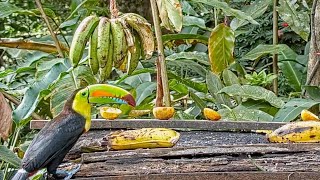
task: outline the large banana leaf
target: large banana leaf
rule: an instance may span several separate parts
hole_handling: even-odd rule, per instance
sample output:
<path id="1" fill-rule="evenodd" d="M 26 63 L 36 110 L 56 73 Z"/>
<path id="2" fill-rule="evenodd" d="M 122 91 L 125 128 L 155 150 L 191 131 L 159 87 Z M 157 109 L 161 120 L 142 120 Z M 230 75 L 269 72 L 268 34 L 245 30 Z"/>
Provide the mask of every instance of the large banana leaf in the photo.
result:
<path id="1" fill-rule="evenodd" d="M 280 122 L 288 122 L 293 120 L 298 117 L 302 110 L 304 109 L 308 109 L 317 104 L 320 102 L 309 99 L 295 98 L 296 99 L 292 99 L 285 104 L 278 112 L 275 116 L 273 120 L 273 121 Z"/>
<path id="2" fill-rule="evenodd" d="M 136 99 L 136 104 L 138 105 L 148 97 L 151 95 L 155 94 L 155 92 L 157 85 L 155 82 L 147 82 L 140 84 L 136 89 L 137 96 Z"/>
<path id="3" fill-rule="evenodd" d="M 284 104 L 285 103 L 272 92 L 259 86 L 243 85 L 235 84 L 230 86 L 225 87 L 218 92 L 219 93 L 225 93 L 229 95 L 230 96 L 239 96 L 243 98 L 249 98 L 255 100 L 261 100 L 265 101 L 269 103 L 273 106 L 279 108 L 281 108 Z"/>
<path id="4" fill-rule="evenodd" d="M 61 63 L 58 63 L 53 66 L 48 73 L 44 76 L 42 80 L 38 81 L 37 81 L 28 88 L 23 98 L 21 103 L 13 112 L 13 120 L 17 123 L 22 120 L 28 118 L 35 109 L 39 101 L 43 96 L 42 92 L 48 88 L 50 84 L 57 80 L 58 76 L 59 77 L 60 73 L 65 72 L 67 69 L 65 65 Z"/>
<path id="5" fill-rule="evenodd" d="M 212 31 L 209 39 L 208 48 L 209 58 L 211 66 L 211 70 L 216 74 L 218 74 L 224 70 L 229 65 L 234 62 L 234 58 L 233 55 L 235 38 L 234 33 L 231 29 L 231 28 L 222 23 L 215 27 L 213 31 Z"/>

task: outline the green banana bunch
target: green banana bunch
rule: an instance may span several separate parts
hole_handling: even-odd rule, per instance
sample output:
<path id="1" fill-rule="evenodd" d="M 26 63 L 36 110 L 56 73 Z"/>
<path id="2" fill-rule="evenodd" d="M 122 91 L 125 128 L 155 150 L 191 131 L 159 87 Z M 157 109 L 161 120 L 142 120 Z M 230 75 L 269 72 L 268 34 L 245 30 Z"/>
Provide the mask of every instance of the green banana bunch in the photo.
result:
<path id="1" fill-rule="evenodd" d="M 152 58 L 151 57 L 155 49 L 154 38 L 153 32 L 152 31 L 151 26 L 147 21 L 146 19 L 145 19 L 141 16 L 137 14 L 132 13 L 129 13 L 122 15 L 120 18 L 124 19 L 138 34 L 141 40 L 142 45 L 146 59 Z"/>
<path id="2" fill-rule="evenodd" d="M 142 16 L 132 13 L 127 13 L 115 19 L 109 19 L 105 17 L 89 16 L 84 18 L 76 30 L 72 42 L 69 56 L 72 61 L 74 67 L 77 66 L 83 55 L 83 52 L 88 41 L 89 41 L 88 57 L 89 61 L 89 65 L 93 74 L 98 76 L 100 78 L 100 82 L 104 82 L 111 74 L 113 66 L 121 70 L 130 74 L 135 70 L 139 62 L 140 56 L 142 58 L 144 54 L 147 59 L 151 57 L 155 49 L 154 38 L 150 24 Z"/>
<path id="3" fill-rule="evenodd" d="M 73 66 L 77 66 L 82 57 L 83 53 L 83 51 L 85 48 L 86 44 L 96 27 L 98 23 L 99 19 L 97 16 L 89 16 L 85 18 L 84 18 L 82 22 L 79 25 L 74 34 L 70 49 L 69 54 L 70 52 L 69 57 L 71 60 L 73 64 Z"/>

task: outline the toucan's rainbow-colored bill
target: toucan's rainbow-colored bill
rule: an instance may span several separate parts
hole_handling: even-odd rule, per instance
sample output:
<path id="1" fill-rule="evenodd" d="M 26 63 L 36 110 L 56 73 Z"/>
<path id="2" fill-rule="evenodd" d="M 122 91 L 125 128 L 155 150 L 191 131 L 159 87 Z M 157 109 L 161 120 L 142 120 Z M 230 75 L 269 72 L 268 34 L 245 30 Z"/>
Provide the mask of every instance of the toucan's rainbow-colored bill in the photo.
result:
<path id="1" fill-rule="evenodd" d="M 94 85 L 90 85 L 86 88 L 88 88 L 89 95 L 88 97 L 89 103 L 97 103 L 106 104 L 111 103 L 124 104 L 128 104 L 135 107 L 136 103 L 132 95 L 127 91 L 119 87 L 113 86 L 114 85 L 100 84 L 96 84 Z"/>

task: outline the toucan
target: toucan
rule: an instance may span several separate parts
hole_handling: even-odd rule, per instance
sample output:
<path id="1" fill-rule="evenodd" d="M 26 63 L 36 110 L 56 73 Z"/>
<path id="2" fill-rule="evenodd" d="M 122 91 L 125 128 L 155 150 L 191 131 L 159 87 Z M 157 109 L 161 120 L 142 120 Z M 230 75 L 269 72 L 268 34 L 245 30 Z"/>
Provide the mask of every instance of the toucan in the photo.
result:
<path id="1" fill-rule="evenodd" d="M 104 84 L 96 84 L 94 85 L 90 85 L 84 88 L 75 90 L 66 102 L 62 111 L 53 119 L 46 124 L 32 141 L 25 153 L 20 168 L 12 179 L 13 180 L 24 180 L 39 170 L 47 167 L 47 172 L 49 176 L 58 179 L 62 179 L 68 174 L 57 171 L 58 166 L 63 160 L 65 156 L 74 145 L 82 134 L 90 129 L 91 123 L 91 103 L 105 104 L 109 103 L 126 104 L 131 106 L 135 106 L 135 101 L 132 95 L 127 91 L 121 88 L 115 86 Z"/>

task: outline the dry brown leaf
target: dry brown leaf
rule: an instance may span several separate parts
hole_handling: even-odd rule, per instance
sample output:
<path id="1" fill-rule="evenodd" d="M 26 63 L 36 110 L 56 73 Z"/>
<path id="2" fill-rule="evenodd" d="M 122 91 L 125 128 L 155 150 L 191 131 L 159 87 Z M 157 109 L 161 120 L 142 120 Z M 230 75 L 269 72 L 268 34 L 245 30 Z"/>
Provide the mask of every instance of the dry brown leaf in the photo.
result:
<path id="1" fill-rule="evenodd" d="M 11 132 L 12 126 L 12 110 L 10 106 L 1 92 L 0 93 L 0 138 L 4 139 L 2 140 L 7 140 Z"/>

